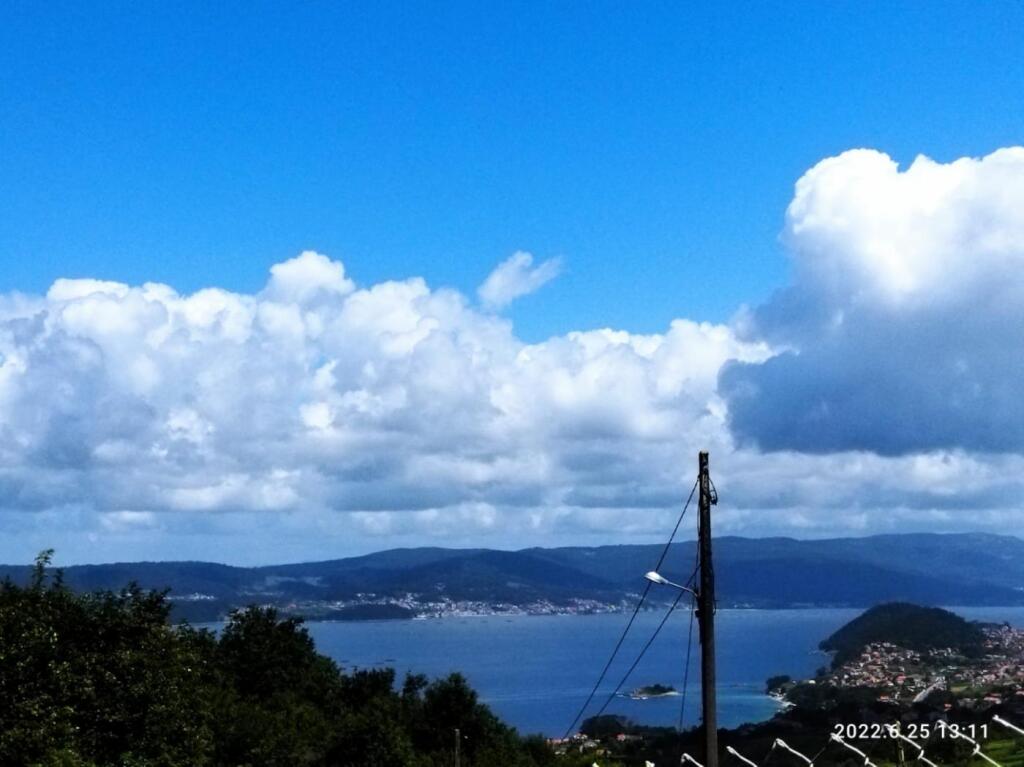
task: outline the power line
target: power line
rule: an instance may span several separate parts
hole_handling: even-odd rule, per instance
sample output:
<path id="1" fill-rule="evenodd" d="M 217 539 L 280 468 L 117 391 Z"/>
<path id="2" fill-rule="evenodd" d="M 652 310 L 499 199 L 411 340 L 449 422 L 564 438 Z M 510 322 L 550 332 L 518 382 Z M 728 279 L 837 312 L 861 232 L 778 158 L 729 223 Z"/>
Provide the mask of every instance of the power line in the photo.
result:
<path id="1" fill-rule="evenodd" d="M 677 729 L 681 732 L 683 728 L 686 702 L 688 695 L 688 684 L 690 669 L 694 618 L 696 605 L 691 603 L 690 615 L 688 633 L 682 695 Z M 687 585 L 691 585 L 695 578 L 699 567 L 699 548 L 695 554 L 695 564 L 693 572 L 688 580 Z"/>
<path id="2" fill-rule="evenodd" d="M 643 658 L 646 652 L 652 644 L 684 595 L 689 592 L 679 591 L 675 599 L 672 604 L 668 609 L 652 635 L 648 640 L 626 673 L 598 711 L 596 716 L 600 716 L 614 698 Z"/>
<path id="3" fill-rule="evenodd" d="M 565 732 L 563 738 L 568 738 L 573 729 L 579 721 L 599 689 L 645 601 L 652 584 L 648 580 L 629 620 L 618 640 L 598 679 L 586 700 Z M 695 482 L 679 517 L 654 569 L 658 570 L 666 557 L 670 547 L 693 498 L 698 483 Z"/>
<path id="4" fill-rule="evenodd" d="M 691 502 L 698 485 L 698 481 L 695 481 L 682 511 L 665 546 L 662 551 L 654 570 L 659 569 L 668 553 L 670 546 L 673 541 L 682 521 Z"/>
<path id="5" fill-rule="evenodd" d="M 684 722 L 685 706 L 688 693 L 688 682 L 689 678 L 692 644 L 693 627 L 695 610 L 693 605 L 691 605 L 687 644 L 682 696 L 680 707 L 678 726 L 677 729 L 682 732 Z"/>
<path id="6" fill-rule="evenodd" d="M 598 679 L 583 705 L 566 731 L 563 738 L 567 738 L 589 705 L 613 662 L 646 598 L 648 592 L 652 584 L 648 582 L 645 587 L 624 630 L 618 640 Z"/>

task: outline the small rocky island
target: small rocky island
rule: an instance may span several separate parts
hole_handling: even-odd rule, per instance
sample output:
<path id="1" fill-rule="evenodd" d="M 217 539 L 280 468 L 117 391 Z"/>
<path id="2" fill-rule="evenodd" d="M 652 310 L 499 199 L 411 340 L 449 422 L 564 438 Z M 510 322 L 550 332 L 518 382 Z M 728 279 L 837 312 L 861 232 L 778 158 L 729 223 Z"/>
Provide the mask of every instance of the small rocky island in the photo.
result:
<path id="1" fill-rule="evenodd" d="M 644 700 L 652 698 L 678 696 L 680 693 L 673 687 L 660 684 L 655 684 L 635 688 L 628 696 L 635 700 Z"/>

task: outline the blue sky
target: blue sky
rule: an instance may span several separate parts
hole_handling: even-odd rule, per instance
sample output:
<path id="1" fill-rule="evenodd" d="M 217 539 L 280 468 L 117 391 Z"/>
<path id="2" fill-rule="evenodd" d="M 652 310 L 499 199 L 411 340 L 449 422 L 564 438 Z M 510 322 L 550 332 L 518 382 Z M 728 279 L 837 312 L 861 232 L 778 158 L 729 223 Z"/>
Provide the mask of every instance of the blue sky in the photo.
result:
<path id="1" fill-rule="evenodd" d="M 514 546 L 659 540 L 674 518 L 698 449 L 712 449 L 723 533 L 812 537 L 926 530 L 1024 533 L 1024 410 L 1018 398 L 1024 367 L 1024 115 L 1024 7 L 1019 3 L 835 3 L 452 4 L 6 3 L 0 21 L 0 561 L 29 561 L 37 550 L 55 545 L 63 561 L 190 557 L 253 563 L 333 557 L 401 545 Z"/>
<path id="2" fill-rule="evenodd" d="M 795 179 L 819 159 L 859 145 L 877 148 L 906 164 L 920 152 L 940 160 L 985 153 L 1019 140 L 1024 64 L 1019 42 L 1024 10 L 1018 3 L 885 3 L 716 4 L 592 4 L 584 10 L 571 4 L 377 3 L 362 8 L 338 3 L 105 4 L 7 4 L 0 27 L 0 177 L 0 252 L 4 261 L 0 289 L 42 292 L 56 277 L 86 275 L 134 283 L 155 279 L 189 291 L 209 284 L 246 292 L 260 287 L 269 266 L 308 247 L 342 259 L 360 283 L 420 274 L 431 283 L 471 291 L 497 262 L 517 249 L 565 259 L 566 276 L 545 294 L 522 302 L 512 313 L 521 335 L 536 340 L 574 328 L 608 326 L 658 332 L 679 314 L 726 321 L 741 302 L 757 303 L 786 280 L 787 264 L 776 240 Z"/>

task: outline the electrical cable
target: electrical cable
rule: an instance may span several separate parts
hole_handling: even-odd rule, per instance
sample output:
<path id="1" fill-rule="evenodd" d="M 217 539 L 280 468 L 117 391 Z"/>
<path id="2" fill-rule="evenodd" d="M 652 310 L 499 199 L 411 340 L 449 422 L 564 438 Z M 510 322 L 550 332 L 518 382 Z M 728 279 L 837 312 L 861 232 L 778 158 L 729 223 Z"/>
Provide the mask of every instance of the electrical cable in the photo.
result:
<path id="1" fill-rule="evenodd" d="M 687 644 L 685 669 L 684 673 L 683 688 L 677 729 L 681 732 L 683 728 L 686 701 L 688 694 L 688 684 L 690 669 L 694 615 L 696 611 L 695 605 L 691 605 Z"/>
<path id="2" fill-rule="evenodd" d="M 600 716 L 614 698 L 643 658 L 646 652 L 652 644 L 684 595 L 690 592 L 679 591 L 674 601 L 665 614 L 659 624 L 619 683 L 608 697 L 595 716 Z"/>
<path id="3" fill-rule="evenodd" d="M 568 738 L 573 729 L 580 720 L 599 689 L 636 618 L 647 596 L 652 584 L 648 580 L 629 620 L 618 640 L 598 679 L 583 705 L 566 731 L 563 738 Z M 698 485 L 696 480 L 680 515 L 654 569 L 658 570 L 663 563 L 682 521 L 686 514 Z"/>
<path id="4" fill-rule="evenodd" d="M 684 674 L 682 695 L 677 729 L 682 732 L 684 721 L 684 717 L 686 702 L 688 695 L 688 683 L 690 671 L 694 618 L 696 610 L 696 605 L 695 600 L 691 604 Z M 699 549 L 695 561 L 695 567 L 688 583 L 693 581 L 699 566 Z"/>
<path id="5" fill-rule="evenodd" d="M 669 538 L 660 555 L 657 563 L 654 569 L 657 571 L 663 563 L 683 519 L 692 501 L 695 492 L 699 484 L 699 480 L 694 483 L 683 509 Z"/>
<path id="6" fill-rule="evenodd" d="M 652 584 L 648 582 L 645 587 L 624 630 L 618 640 L 613 651 L 593 688 L 585 702 L 564 734 L 563 738 L 567 738 L 589 705 L 606 675 L 636 618 Z"/>

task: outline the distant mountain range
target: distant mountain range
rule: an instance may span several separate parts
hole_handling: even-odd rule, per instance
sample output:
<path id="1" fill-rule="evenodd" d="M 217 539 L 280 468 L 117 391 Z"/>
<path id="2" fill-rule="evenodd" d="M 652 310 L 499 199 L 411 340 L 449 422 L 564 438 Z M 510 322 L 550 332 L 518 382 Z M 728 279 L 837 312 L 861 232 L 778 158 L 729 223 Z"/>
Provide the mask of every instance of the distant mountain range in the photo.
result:
<path id="1" fill-rule="evenodd" d="M 528 605 L 543 602 L 562 604 L 581 598 L 615 605 L 644 588 L 643 574 L 656 564 L 662 545 L 620 545 L 595 547 L 533 548 L 514 551 L 432 548 L 394 549 L 358 557 L 316 562 L 255 567 L 237 567 L 201 562 L 147 562 L 73 566 L 64 569 L 66 583 L 77 590 L 119 589 L 132 580 L 150 589 L 170 589 L 178 614 L 194 620 L 214 619 L 236 605 L 271 603 L 316 616 L 311 604 L 339 602 L 352 604 L 413 594 L 422 601 L 442 600 Z M 769 608 L 812 606 L 866 607 L 882 602 L 901 601 L 927 605 L 1024 605 L 1024 540 L 1015 537 L 973 534 L 907 534 L 821 540 L 725 537 L 714 540 L 718 605 Z M 695 564 L 695 542 L 672 544 L 661 573 L 671 580 L 686 580 Z M 0 566 L 0 576 L 23 582 L 30 568 L 23 566 Z M 669 589 L 653 589 L 651 595 L 664 600 L 674 596 Z M 350 617 L 367 617 L 371 612 L 349 610 Z M 401 616 L 401 610 L 392 610 L 386 617 Z"/>

